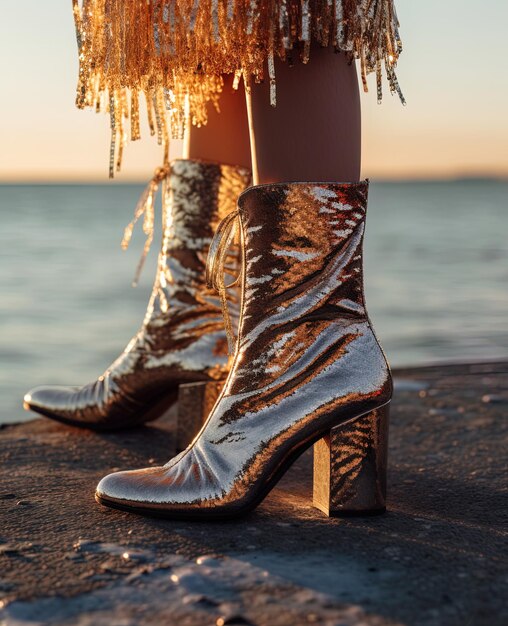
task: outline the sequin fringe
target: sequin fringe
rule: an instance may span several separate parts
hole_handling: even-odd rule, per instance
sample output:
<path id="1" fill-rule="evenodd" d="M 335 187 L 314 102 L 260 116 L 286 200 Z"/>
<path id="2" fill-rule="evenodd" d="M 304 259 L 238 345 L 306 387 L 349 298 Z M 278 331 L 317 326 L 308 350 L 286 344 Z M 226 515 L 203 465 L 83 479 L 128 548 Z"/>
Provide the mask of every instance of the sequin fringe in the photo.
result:
<path id="1" fill-rule="evenodd" d="M 311 40 L 360 60 L 363 87 L 367 91 L 367 75 L 375 72 L 378 100 L 382 97 L 382 68 L 383 64 L 390 90 L 404 101 L 394 69 L 402 47 L 393 0 L 73 0 L 79 55 L 79 73 L 76 103 L 78 108 L 93 107 L 96 111 L 109 111 L 111 122 L 110 176 L 120 169 L 123 150 L 128 139 L 140 139 L 139 98 L 142 93 L 145 98 L 150 131 L 164 147 L 166 163 L 170 137 L 183 137 L 187 102 L 191 123 L 198 126 L 207 123 L 207 103 L 217 106 L 222 86 L 222 74 L 234 73 L 236 87 L 240 77 L 261 81 L 267 74 L 270 84 L 270 102 L 276 104 L 275 56 L 282 60 L 299 58 L 306 63 L 311 55 Z M 125 129 L 125 121 L 130 119 L 130 134 Z"/>

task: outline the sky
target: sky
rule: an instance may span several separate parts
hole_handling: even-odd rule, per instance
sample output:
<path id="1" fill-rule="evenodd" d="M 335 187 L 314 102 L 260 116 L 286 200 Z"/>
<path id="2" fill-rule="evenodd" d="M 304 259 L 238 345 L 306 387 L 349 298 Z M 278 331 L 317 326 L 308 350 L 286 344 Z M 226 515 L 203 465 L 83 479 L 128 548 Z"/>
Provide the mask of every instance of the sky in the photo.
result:
<path id="1" fill-rule="evenodd" d="M 398 0 L 397 7 L 404 46 L 397 73 L 408 104 L 403 108 L 395 96 L 386 95 L 382 105 L 377 105 L 373 80 L 371 92 L 362 97 L 363 117 L 363 175 L 376 179 L 452 178 L 467 176 L 508 176 L 508 74 L 506 65 L 508 9 L 507 0 L 450 0 Z M 26 0 L 19 2 L 0 1 L 0 181 L 9 182 L 107 181 L 109 130 L 107 116 L 74 108 L 77 59 L 71 0 Z M 144 129 L 144 140 L 127 145 L 120 181 L 146 181 L 161 159 L 161 149 Z M 171 155 L 179 157 L 180 143 L 174 142 Z"/>

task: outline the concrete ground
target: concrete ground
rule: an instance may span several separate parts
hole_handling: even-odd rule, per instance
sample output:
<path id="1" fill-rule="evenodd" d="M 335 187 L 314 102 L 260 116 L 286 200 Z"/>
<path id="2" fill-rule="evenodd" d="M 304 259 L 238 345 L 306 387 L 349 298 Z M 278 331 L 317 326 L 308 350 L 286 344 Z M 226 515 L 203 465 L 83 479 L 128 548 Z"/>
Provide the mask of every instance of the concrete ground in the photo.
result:
<path id="1" fill-rule="evenodd" d="M 193 626 L 248 624 L 299 626 L 305 624 L 336 626 L 403 624 L 414 626 L 494 626 L 508 623 L 506 537 L 506 417 L 508 409 L 508 363 L 440 366 L 397 371 L 391 427 L 388 513 L 380 517 L 331 520 L 311 506 L 311 451 L 302 456 L 255 513 L 237 522 L 193 523 L 144 518 L 100 507 L 93 499 L 95 485 L 105 472 L 166 462 L 174 452 L 174 420 L 171 416 L 150 426 L 118 434 L 93 434 L 41 419 L 0 429 L 1 486 L 0 500 L 0 625 L 48 624 L 99 625 L 174 624 Z"/>

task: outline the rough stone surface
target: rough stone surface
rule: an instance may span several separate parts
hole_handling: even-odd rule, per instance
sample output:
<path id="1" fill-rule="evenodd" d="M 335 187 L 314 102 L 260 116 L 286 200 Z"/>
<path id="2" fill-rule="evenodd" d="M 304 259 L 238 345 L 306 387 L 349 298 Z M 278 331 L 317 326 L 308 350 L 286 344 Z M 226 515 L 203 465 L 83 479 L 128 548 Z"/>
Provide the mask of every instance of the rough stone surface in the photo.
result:
<path id="1" fill-rule="evenodd" d="M 146 518 L 99 507 L 92 498 L 96 482 L 109 471 L 165 462 L 173 454 L 175 426 L 172 416 L 147 427 L 118 434 L 93 434 L 40 419 L 0 430 L 1 481 L 0 486 L 0 625 L 42 624 L 119 625 L 177 623 L 182 625 L 235 624 L 279 625 L 322 624 L 332 626 L 404 624 L 414 626 L 447 625 L 499 625 L 508 623 L 507 596 L 505 451 L 508 404 L 508 364 L 438 366 L 398 371 L 391 425 L 388 514 L 374 518 L 329 519 L 311 506 L 311 451 L 302 456 L 254 514 L 236 522 L 188 523 Z"/>

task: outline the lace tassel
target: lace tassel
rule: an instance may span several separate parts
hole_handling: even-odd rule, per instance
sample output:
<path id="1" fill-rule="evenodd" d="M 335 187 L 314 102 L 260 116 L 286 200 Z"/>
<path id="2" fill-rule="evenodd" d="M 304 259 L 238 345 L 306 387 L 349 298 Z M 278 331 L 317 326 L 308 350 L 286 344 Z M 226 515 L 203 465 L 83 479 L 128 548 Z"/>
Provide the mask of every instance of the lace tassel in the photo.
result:
<path id="1" fill-rule="evenodd" d="M 133 286 L 137 285 L 148 253 L 153 240 L 154 228 L 154 211 L 155 198 L 160 184 L 169 174 L 170 170 L 169 163 L 156 169 L 154 176 L 146 187 L 141 196 L 136 207 L 133 220 L 125 228 L 121 246 L 123 250 L 127 249 L 131 240 L 134 227 L 138 220 L 143 216 L 143 231 L 146 236 L 146 239 L 141 257 L 138 263 L 133 282 Z M 163 202 L 165 202 L 165 198 L 167 194 L 163 194 Z M 168 209 L 163 205 L 163 213 Z"/>

